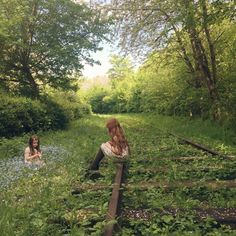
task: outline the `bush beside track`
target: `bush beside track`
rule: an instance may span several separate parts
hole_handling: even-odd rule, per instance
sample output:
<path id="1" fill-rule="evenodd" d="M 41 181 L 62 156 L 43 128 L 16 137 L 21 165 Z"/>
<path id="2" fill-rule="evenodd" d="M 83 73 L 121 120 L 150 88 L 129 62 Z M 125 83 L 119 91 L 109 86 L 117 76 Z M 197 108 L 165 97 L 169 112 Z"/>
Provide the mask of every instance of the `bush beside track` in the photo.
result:
<path id="1" fill-rule="evenodd" d="M 82 102 L 75 96 L 71 94 L 61 94 L 63 93 L 48 97 L 41 97 L 40 100 L 33 100 L 29 98 L 21 97 L 13 97 L 5 95 L 0 95 L 0 137 L 11 137 L 23 134 L 29 132 L 36 132 L 40 130 L 45 130 L 54 129 L 65 128 L 70 121 L 81 117 L 85 114 L 90 114 L 90 107 Z"/>

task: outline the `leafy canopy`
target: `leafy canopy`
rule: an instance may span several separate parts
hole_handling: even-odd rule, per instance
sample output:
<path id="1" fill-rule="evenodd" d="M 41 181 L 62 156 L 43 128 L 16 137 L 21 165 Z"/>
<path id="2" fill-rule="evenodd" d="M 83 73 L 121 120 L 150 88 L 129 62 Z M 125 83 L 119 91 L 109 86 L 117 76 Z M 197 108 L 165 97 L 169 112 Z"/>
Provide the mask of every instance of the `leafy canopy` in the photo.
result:
<path id="1" fill-rule="evenodd" d="M 76 73 L 80 73 L 84 63 L 97 63 L 91 57 L 90 53 L 99 50 L 99 43 L 105 39 L 105 35 L 109 30 L 109 19 L 103 16 L 99 10 L 94 10 L 83 4 L 79 4 L 69 0 L 24 0 L 20 1 L 14 0 L 0 0 L 0 51 L 1 55 L 0 62 L 0 84 L 7 89 L 13 91 L 26 95 L 37 96 L 40 90 L 44 86 L 48 85 L 52 87 L 65 89 L 72 88 Z"/>

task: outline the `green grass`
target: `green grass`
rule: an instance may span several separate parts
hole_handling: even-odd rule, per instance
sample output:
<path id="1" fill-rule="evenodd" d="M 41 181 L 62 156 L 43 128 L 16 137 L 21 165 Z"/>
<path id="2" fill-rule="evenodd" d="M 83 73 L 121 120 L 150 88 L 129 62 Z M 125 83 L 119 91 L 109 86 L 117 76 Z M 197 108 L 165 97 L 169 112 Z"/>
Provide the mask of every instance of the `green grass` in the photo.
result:
<path id="1" fill-rule="evenodd" d="M 115 173 L 115 166 L 111 163 L 107 165 L 101 163 L 101 172 L 104 176 L 95 183 L 84 178 L 84 172 L 90 162 L 93 158 L 101 143 L 107 141 L 108 137 L 105 125 L 108 115 L 91 115 L 72 122 L 67 130 L 42 132 L 38 134 L 41 140 L 41 144 L 45 151 L 42 156 L 47 162 L 47 166 L 37 171 L 25 170 L 25 174 L 13 181 L 5 190 L 0 192 L 0 235 L 82 235 L 101 235 L 104 226 L 110 192 L 109 189 L 98 191 L 85 191 L 77 196 L 71 194 L 72 189 L 85 183 L 90 185 L 103 184 L 111 184 Z M 158 172 L 154 175 L 135 175 L 135 172 L 127 178 L 131 182 L 146 180 L 179 181 L 187 179 L 193 179 L 200 182 L 207 179 L 215 180 L 226 173 L 228 168 L 233 171 L 235 162 L 228 163 L 225 159 L 216 158 L 212 159 L 201 151 L 186 145 L 181 145 L 175 137 L 168 135 L 168 131 L 193 140 L 229 155 L 235 155 L 236 149 L 234 135 L 230 130 L 225 130 L 210 123 L 197 120 L 189 121 L 183 118 L 177 118 L 143 114 L 128 114 L 124 115 L 119 114 L 115 115 L 123 126 L 131 146 L 132 155 L 130 159 L 130 170 L 134 170 L 167 166 L 170 170 L 164 173 Z M 185 207 L 190 209 L 199 204 L 205 207 L 208 203 L 206 199 L 212 199 L 211 206 L 236 207 L 234 196 L 235 192 L 226 190 L 218 191 L 204 189 L 203 202 L 200 198 L 202 189 L 196 188 L 194 189 L 178 189 L 163 193 L 160 189 L 149 191 L 145 194 L 132 192 L 128 193 L 124 204 L 128 207 L 145 207 L 154 208 L 169 205 L 175 207 Z M 155 231 L 165 235 L 169 232 L 185 232 L 189 226 L 194 232 L 194 224 L 190 221 L 182 227 L 170 228 L 173 218 L 168 222 L 163 223 L 161 219 L 155 218 L 152 226 L 146 224 L 142 225 L 138 222 L 126 222 L 127 226 L 123 225 L 124 229 L 123 233 L 129 232 L 140 226 L 146 234 L 140 235 L 148 235 Z M 0 160 L 5 160 L 17 155 L 21 155 L 27 143 L 28 135 L 8 139 L 1 139 L 0 147 L 1 155 Z M 189 165 L 184 162 L 176 163 L 170 160 L 171 156 L 206 156 L 206 160 L 193 162 Z M 212 232 L 206 223 L 200 223 L 195 227 L 201 234 L 199 230 Z M 209 170 L 206 174 L 202 171 L 203 167 L 212 167 L 219 168 L 219 170 Z M 138 159 L 148 160 L 143 164 L 138 163 Z M 166 229 L 161 228 L 162 223 L 166 225 Z M 227 232 L 221 228 L 217 231 Z"/>
<path id="2" fill-rule="evenodd" d="M 209 120 L 203 121 L 200 119 L 191 119 L 184 117 L 169 117 L 165 116 L 157 115 L 157 126 L 162 129 L 170 132 L 180 136 L 186 138 L 192 139 L 193 141 L 198 142 L 224 153 L 232 154 L 236 154 L 236 135 L 234 131 L 223 127 Z M 150 120 L 153 120 L 153 116 L 150 116 Z"/>

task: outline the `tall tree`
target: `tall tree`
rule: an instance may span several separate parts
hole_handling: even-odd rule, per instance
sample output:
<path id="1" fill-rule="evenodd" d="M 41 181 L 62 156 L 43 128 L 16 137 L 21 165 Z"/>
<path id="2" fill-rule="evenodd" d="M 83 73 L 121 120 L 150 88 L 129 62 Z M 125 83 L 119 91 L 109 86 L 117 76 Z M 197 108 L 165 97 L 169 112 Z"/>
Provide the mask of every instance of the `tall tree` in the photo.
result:
<path id="1" fill-rule="evenodd" d="M 217 89 L 218 74 L 217 73 L 217 57 L 215 49 L 215 45 L 223 32 L 213 38 L 211 32 L 213 24 L 222 22 L 225 18 L 232 19 L 235 17 L 232 13 L 234 8 L 234 1 L 226 0 L 217 0 L 213 1 L 205 0 L 170 0 L 166 1 L 158 0 L 137 1 L 133 0 L 114 0 L 110 10 L 115 12 L 119 23 L 118 28 L 121 38 L 121 47 L 134 53 L 148 54 L 154 50 L 159 50 L 163 48 L 167 48 L 171 44 L 174 49 L 178 52 L 180 57 L 184 61 L 189 72 L 192 78 L 192 84 L 196 89 L 202 86 L 206 87 L 212 104 L 213 116 L 216 119 L 220 119 L 219 101 L 220 99 Z"/>
<path id="2" fill-rule="evenodd" d="M 59 88 L 70 89 L 74 87 L 73 82 L 75 79 L 74 75 L 80 72 L 84 63 L 97 63 L 91 58 L 90 53 L 99 50 L 99 43 L 105 39 L 105 35 L 109 30 L 109 19 L 102 16 L 101 12 L 96 9 L 96 12 L 84 4 L 74 3 L 77 1 L 65 0 L 24 0 L 20 1 L 14 0 L 0 0 L 0 55 L 0 84 L 11 91 L 15 90 L 28 96 L 38 97 L 40 93 L 40 88 L 44 86 L 49 86 Z"/>
<path id="3" fill-rule="evenodd" d="M 115 88 L 116 83 L 124 79 L 130 74 L 132 73 L 132 65 L 130 61 L 127 57 L 124 57 L 116 55 L 111 55 L 110 61 L 111 67 L 108 71 L 108 76 L 111 82 L 113 88 L 114 86 Z"/>

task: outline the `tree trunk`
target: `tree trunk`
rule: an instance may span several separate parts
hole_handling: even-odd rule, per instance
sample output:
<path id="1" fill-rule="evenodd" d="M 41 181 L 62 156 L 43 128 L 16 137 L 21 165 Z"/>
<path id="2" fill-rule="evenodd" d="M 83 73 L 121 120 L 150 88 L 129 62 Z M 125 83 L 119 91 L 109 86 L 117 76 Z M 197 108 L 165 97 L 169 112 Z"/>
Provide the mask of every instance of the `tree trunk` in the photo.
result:
<path id="1" fill-rule="evenodd" d="M 194 70 L 195 84 L 195 88 L 197 89 L 201 87 L 202 87 L 202 85 L 203 79 L 201 74 L 200 65 L 197 59 L 197 55 L 196 50 L 194 44 L 194 40 L 193 42 L 192 38 L 190 38 L 190 41 L 193 55 L 195 67 Z"/>
<path id="2" fill-rule="evenodd" d="M 192 24 L 190 25 L 189 23 L 187 31 L 189 36 L 192 48 L 193 53 L 193 57 L 195 61 L 196 68 L 200 70 L 201 79 L 206 86 L 208 90 L 209 96 L 211 100 L 212 110 L 213 114 L 213 118 L 216 120 L 220 120 L 219 97 L 218 92 L 216 86 L 216 69 L 214 66 L 214 72 L 210 70 L 206 51 L 204 47 L 201 39 L 196 29 L 196 26 L 194 16 L 191 9 L 190 2 L 186 2 L 186 9 L 189 13 L 188 18 L 188 20 L 191 20 Z M 210 41 L 207 42 L 211 44 L 211 40 L 207 25 L 205 25 L 205 32 L 207 31 L 206 35 Z M 213 50 L 213 61 L 215 64 L 215 59 L 214 48 L 212 48 Z M 211 56 L 211 59 L 212 57 L 212 52 L 210 52 Z"/>
<path id="3" fill-rule="evenodd" d="M 180 47 L 180 54 L 184 60 L 184 61 L 188 68 L 190 72 L 194 77 L 195 78 L 195 71 L 191 61 L 187 53 L 187 51 L 185 47 L 182 38 L 181 40 L 181 36 L 176 26 L 172 21 L 170 18 L 170 16 L 164 11 L 160 9 L 160 10 L 166 18 L 166 19 L 171 25 L 174 31 L 177 38 L 177 41 Z M 195 80 L 195 85 L 199 83 Z"/>
<path id="4" fill-rule="evenodd" d="M 22 71 L 24 76 L 27 81 L 26 82 L 29 86 L 29 91 L 28 95 L 33 98 L 39 98 L 39 88 L 32 75 L 30 69 L 26 66 L 24 66 Z"/>
<path id="5" fill-rule="evenodd" d="M 203 20 L 203 26 L 206 37 L 208 43 L 210 55 L 211 64 L 212 72 L 212 78 L 215 84 L 217 83 L 217 75 L 216 60 L 214 44 L 213 44 L 209 30 L 207 26 L 207 21 L 208 15 L 207 11 L 206 2 L 205 0 L 202 0 L 202 4 Z"/>

